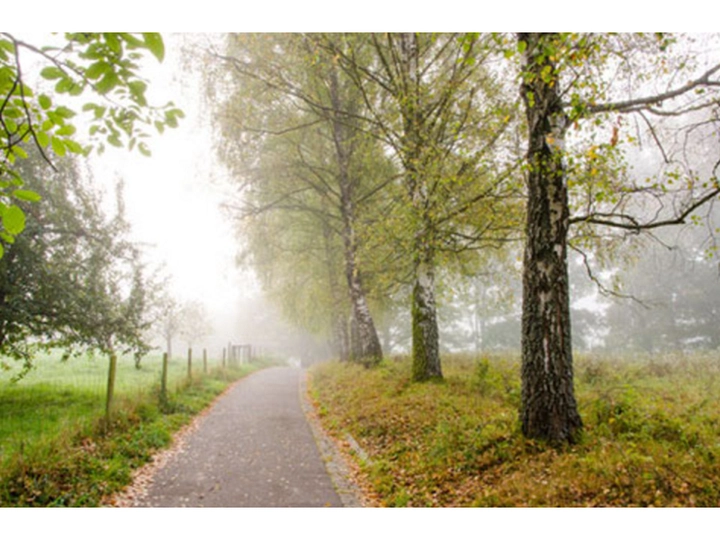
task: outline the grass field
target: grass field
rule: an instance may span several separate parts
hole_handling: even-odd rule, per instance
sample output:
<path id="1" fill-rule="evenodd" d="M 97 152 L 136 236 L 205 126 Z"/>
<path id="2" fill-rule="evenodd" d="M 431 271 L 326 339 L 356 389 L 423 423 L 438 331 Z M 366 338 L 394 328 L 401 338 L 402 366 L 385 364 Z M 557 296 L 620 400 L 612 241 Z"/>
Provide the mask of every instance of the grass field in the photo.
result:
<path id="1" fill-rule="evenodd" d="M 47 354 L 36 358 L 34 362 L 35 368 L 18 382 L 11 382 L 16 371 L 0 371 L 0 460 L 18 449 L 42 438 L 52 438 L 69 426 L 78 427 L 84 423 L 93 422 L 104 410 L 108 365 L 107 357 L 81 357 L 62 362 L 60 354 Z M 120 401 L 149 394 L 160 381 L 161 357 L 156 356 L 143 359 L 141 370 L 135 369 L 132 357 L 119 358 L 116 382 L 116 396 Z M 174 385 L 182 381 L 186 373 L 186 367 L 180 359 L 172 363 L 169 377 Z"/>
<path id="2" fill-rule="evenodd" d="M 202 359 L 193 359 L 193 381 L 187 379 L 187 359 L 174 359 L 169 363 L 168 380 L 169 401 L 162 406 L 159 397 L 162 361 L 158 355 L 143 358 L 140 369 L 136 369 L 132 357 L 120 358 L 118 362 L 112 423 L 108 428 L 104 421 L 108 360 L 102 357 L 80 357 L 61 362 L 60 355 L 49 354 L 34 359 L 35 368 L 19 381 L 13 382 L 13 371 L 0 372 L 0 506 L 96 506 L 108 495 L 121 489 L 130 481 L 133 470 L 149 460 L 153 452 L 169 444 L 175 431 L 188 422 L 233 381 L 264 365 L 263 363 L 223 369 L 218 361 L 208 360 L 208 372 L 204 373 Z"/>
<path id="3" fill-rule="evenodd" d="M 690 355 L 658 356 L 625 360 L 584 357 L 576 360 L 576 392 L 585 428 L 580 442 L 574 446 L 556 447 L 523 439 L 518 420 L 520 393 L 519 361 L 515 358 L 451 356 L 444 358 L 445 382 L 417 384 L 411 382 L 408 358 L 386 360 L 379 369 L 369 370 L 356 366 L 336 363 L 322 364 L 312 370 L 311 392 L 325 427 L 341 441 L 350 433 L 368 455 L 367 462 L 355 457 L 371 498 L 380 506 L 716 506 L 720 503 L 720 361 L 718 353 Z"/>

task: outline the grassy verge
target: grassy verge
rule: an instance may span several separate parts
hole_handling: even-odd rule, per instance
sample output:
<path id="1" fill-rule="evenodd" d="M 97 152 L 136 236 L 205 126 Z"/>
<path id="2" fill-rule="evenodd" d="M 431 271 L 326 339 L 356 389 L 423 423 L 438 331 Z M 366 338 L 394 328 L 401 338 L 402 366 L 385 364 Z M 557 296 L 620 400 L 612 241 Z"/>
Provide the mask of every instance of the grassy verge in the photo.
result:
<path id="1" fill-rule="evenodd" d="M 131 481 L 133 471 L 147 462 L 154 452 L 169 445 L 174 432 L 187 423 L 234 381 L 263 366 L 258 363 L 225 369 L 214 367 L 205 374 L 194 374 L 190 383 L 178 374 L 172 380 L 169 402 L 161 409 L 158 391 L 158 380 L 155 370 L 145 370 L 151 374 L 133 373 L 134 367 L 130 366 L 118 393 L 112 423 L 108 428 L 103 421 L 104 406 L 101 392 L 84 378 L 75 377 L 63 384 L 54 379 L 51 385 L 47 380 L 47 371 L 18 384 L 4 384 L 0 386 L 0 413 L 3 417 L 3 425 L 0 431 L 0 506 L 98 506 L 103 497 L 121 490 Z"/>
<path id="2" fill-rule="evenodd" d="M 577 394 L 585 429 L 580 444 L 559 448 L 523 439 L 519 429 L 517 414 L 520 396 L 519 367 L 517 359 L 454 357 L 444 358 L 445 382 L 416 384 L 410 382 L 410 365 L 407 359 L 387 360 L 376 370 L 334 363 L 313 368 L 310 388 L 324 426 L 339 439 L 350 433 L 367 453 L 367 462 L 355 457 L 380 506 L 720 506 L 720 367 L 716 356 L 703 356 L 636 359 L 629 361 L 580 358 L 576 367 Z"/>

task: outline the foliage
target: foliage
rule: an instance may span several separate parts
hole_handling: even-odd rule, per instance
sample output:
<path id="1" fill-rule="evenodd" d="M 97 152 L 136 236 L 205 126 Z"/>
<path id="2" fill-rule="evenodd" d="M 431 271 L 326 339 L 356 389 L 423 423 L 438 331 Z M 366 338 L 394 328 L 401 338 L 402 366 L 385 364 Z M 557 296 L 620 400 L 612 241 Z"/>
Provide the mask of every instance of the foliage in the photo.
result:
<path id="1" fill-rule="evenodd" d="M 180 335 L 185 338 L 190 349 L 213 331 L 204 304 L 196 300 L 180 302 L 172 298 L 166 293 L 158 298 L 154 308 L 157 312 L 152 329 L 152 333 L 160 336 L 165 340 L 168 357 L 172 359 L 172 340 Z"/>
<path id="2" fill-rule="evenodd" d="M 34 45 L 8 33 L 0 33 L 0 182 L 0 216 L 2 220 L 2 241 L 10 243 L 24 229 L 25 213 L 17 202 L 38 200 L 37 192 L 23 188 L 24 178 L 16 166 L 35 148 L 51 166 L 53 154 L 59 158 L 69 154 L 86 154 L 93 146 L 102 153 L 106 143 L 113 146 L 135 148 L 144 155 L 149 155 L 147 126 L 154 126 L 160 133 L 167 127 L 175 127 L 183 114 L 170 103 L 162 108 L 150 107 L 146 98 L 147 83 L 140 75 L 141 61 L 148 52 L 161 62 L 164 56 L 164 44 L 160 35 L 153 33 L 136 34 L 122 33 L 66 33 L 62 36 L 48 37 L 48 45 Z M 84 140 L 76 128 L 76 119 L 88 125 L 88 140 Z M 82 113 L 79 117 L 75 103 L 79 103 Z M 45 81 L 34 81 L 36 74 Z"/>
<path id="3" fill-rule="evenodd" d="M 393 169 L 377 141 L 359 128 L 357 117 L 364 108 L 360 94 L 326 53 L 318 48 L 309 35 L 264 34 L 260 35 L 232 35 L 227 38 L 226 54 L 220 56 L 231 74 L 230 92 L 219 113 L 225 137 L 218 143 L 220 154 L 241 187 L 241 201 L 232 209 L 241 222 L 242 231 L 248 239 L 247 258 L 256 268 L 266 291 L 281 306 L 288 319 L 334 342 L 340 357 L 350 335 L 359 337 L 357 360 L 379 357 L 377 337 L 368 307 L 368 296 L 378 293 L 366 281 L 371 254 L 365 233 L 369 222 L 376 215 L 377 194 L 392 181 Z"/>
<path id="4" fill-rule="evenodd" d="M 128 226 L 122 214 L 122 187 L 118 186 L 119 214 L 109 220 L 101 210 L 101 201 L 96 191 L 84 180 L 77 163 L 67 157 L 58 162 L 58 171 L 48 178 L 36 158 L 26 160 L 18 168 L 25 179 L 26 186 L 43 198 L 42 204 L 20 203 L 27 216 L 25 233 L 6 245 L 5 256 L 0 261 L 0 353 L 7 357 L 23 360 L 28 368 L 35 350 L 42 348 L 63 347 L 69 355 L 73 350 L 87 348 L 107 353 L 115 348 L 142 356 L 148 349 L 143 333 L 150 324 L 148 306 L 156 291 L 154 282 L 148 276 L 137 248 L 127 240 Z"/>
<path id="5" fill-rule="evenodd" d="M 454 259 L 469 257 L 472 251 L 501 246 L 512 239 L 521 213 L 515 198 L 518 178 L 514 173 L 516 162 L 511 133 L 516 126 L 514 98 L 507 100 L 502 86 L 509 80 L 493 72 L 494 38 L 488 35 L 403 33 L 399 34 L 369 34 L 344 38 L 352 46 L 342 47 L 343 39 L 318 38 L 318 42 L 333 55 L 362 92 L 368 111 L 364 120 L 367 129 L 383 142 L 393 156 L 401 173 L 392 224 L 395 236 L 402 239 L 413 290 L 411 314 L 412 322 L 413 372 L 418 380 L 441 377 L 435 292 L 436 270 Z"/>
<path id="6" fill-rule="evenodd" d="M 414 297 L 417 328 L 427 327 L 429 334 L 414 332 L 414 343 L 426 342 L 431 363 L 439 365 L 433 279 L 436 266 L 473 265 L 474 251 L 500 247 L 519 236 L 515 233 L 521 213 L 518 196 L 517 154 L 514 97 L 506 99 L 512 80 L 496 73 L 494 37 L 474 34 L 315 34 L 295 35 L 267 34 L 232 36 L 226 53 L 216 55 L 228 65 L 232 80 L 226 105 L 220 114 L 224 131 L 219 155 L 233 169 L 244 198 L 235 208 L 244 219 L 243 232 L 249 234 L 248 251 L 266 286 L 295 321 L 328 331 L 348 311 L 347 300 L 339 297 L 334 277 L 344 271 L 348 281 L 352 317 L 368 311 L 357 299 L 366 295 L 375 311 L 392 309 L 391 303 L 402 298 L 401 289 L 408 284 L 423 290 Z M 313 307 L 320 302 L 328 308 L 321 311 Z M 343 258 L 330 256 L 342 250 Z"/>
<path id="7" fill-rule="evenodd" d="M 369 371 L 334 363 L 318 365 L 311 372 L 311 390 L 324 425 L 338 440 L 351 433 L 368 455 L 367 462 L 357 462 L 378 506 L 717 506 L 719 498 L 718 429 L 720 418 L 713 403 L 717 400 L 720 378 L 716 363 L 711 355 L 651 356 L 633 359 L 581 357 L 576 364 L 578 400 L 586 424 L 583 438 L 574 446 L 557 446 L 522 438 L 516 412 L 520 402 L 517 359 L 498 356 L 480 358 L 456 355 L 445 358 L 446 382 L 423 385 L 411 383 L 407 357 L 384 362 L 379 370 Z"/>

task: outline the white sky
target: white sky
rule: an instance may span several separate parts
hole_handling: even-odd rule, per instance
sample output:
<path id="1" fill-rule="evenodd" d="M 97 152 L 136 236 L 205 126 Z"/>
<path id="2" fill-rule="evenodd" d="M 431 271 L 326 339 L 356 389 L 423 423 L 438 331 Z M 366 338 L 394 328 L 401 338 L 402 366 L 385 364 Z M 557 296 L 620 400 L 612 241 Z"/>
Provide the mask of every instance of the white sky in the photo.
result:
<path id="1" fill-rule="evenodd" d="M 99 9 L 97 0 L 33 0 L 33 14 L 27 12 L 27 4 L 18 1 L 3 8 L 4 21 L 13 21 L 9 26 L 25 25 L 26 29 L 55 31 L 62 30 L 125 31 L 230 32 L 327 31 L 632 31 L 682 31 L 717 32 L 716 18 L 710 15 L 707 0 L 685 0 L 674 9 L 672 4 L 664 4 L 656 9 L 649 9 L 645 3 L 622 0 L 606 0 L 595 5 L 581 5 L 575 0 L 515 0 L 511 2 L 479 2 L 475 0 L 446 0 L 441 3 L 428 3 L 389 2 L 385 0 L 365 0 L 355 3 L 339 4 L 325 0 L 283 0 L 229 3 L 224 0 L 209 0 L 172 4 L 142 0 L 126 0 L 107 9 Z"/>
<path id="2" fill-rule="evenodd" d="M 110 187 L 117 176 L 124 178 L 127 217 L 132 224 L 135 239 L 148 245 L 146 251 L 154 261 L 165 261 L 172 279 L 172 292 L 181 299 L 204 301 L 212 309 L 232 301 L 232 291 L 237 288 L 237 272 L 234 265 L 236 246 L 231 224 L 219 207 L 228 188 L 227 180 L 215 157 L 211 142 L 210 126 L 202 121 L 200 85 L 179 68 L 179 41 L 176 36 L 165 35 L 166 57 L 162 65 L 152 60 L 142 75 L 149 80 L 148 99 L 151 104 L 160 105 L 172 100 L 185 114 L 178 127 L 153 136 L 148 142 L 153 156 L 148 158 L 135 151 L 111 149 L 93 159 L 93 166 L 97 179 Z"/>
<path id="3" fill-rule="evenodd" d="M 229 216 L 220 208 L 232 187 L 223 167 L 218 162 L 211 142 L 212 118 L 203 107 L 202 88 L 198 77 L 181 68 L 181 35 L 164 33 L 166 53 L 162 64 L 149 55 L 141 75 L 148 83 L 147 97 L 150 105 L 161 106 L 171 101 L 186 114 L 177 127 L 158 134 L 154 127 L 147 128 L 152 137 L 146 141 L 153 155 L 147 158 L 136 150 L 118 149 L 108 146 L 102 155 L 93 154 L 89 162 L 95 184 L 105 191 L 109 205 L 114 207 L 114 185 L 118 178 L 123 178 L 126 216 L 132 227 L 132 238 L 143 245 L 146 260 L 153 266 L 162 267 L 162 273 L 170 278 L 169 291 L 177 301 L 199 301 L 205 306 L 213 331 L 202 343 L 214 349 L 222 344 L 244 338 L 238 324 L 240 314 L 260 291 L 250 273 L 236 267 L 237 242 Z"/>

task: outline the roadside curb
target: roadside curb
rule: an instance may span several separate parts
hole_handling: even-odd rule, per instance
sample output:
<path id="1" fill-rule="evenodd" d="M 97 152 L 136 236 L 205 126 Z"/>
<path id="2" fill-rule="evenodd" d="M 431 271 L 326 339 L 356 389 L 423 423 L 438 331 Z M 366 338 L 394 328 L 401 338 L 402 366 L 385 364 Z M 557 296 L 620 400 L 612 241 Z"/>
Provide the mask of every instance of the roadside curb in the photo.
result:
<path id="1" fill-rule="evenodd" d="M 310 400 L 307 384 L 308 373 L 305 369 L 299 382 L 299 397 L 302 409 L 305 415 L 326 468 L 337 493 L 344 507 L 364 507 L 371 506 L 366 503 L 362 491 L 351 479 L 350 469 L 346 462 L 345 458 L 335 442 L 328 436 L 322 426 L 315 410 Z"/>

